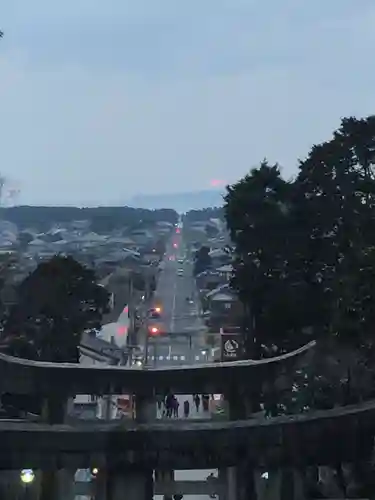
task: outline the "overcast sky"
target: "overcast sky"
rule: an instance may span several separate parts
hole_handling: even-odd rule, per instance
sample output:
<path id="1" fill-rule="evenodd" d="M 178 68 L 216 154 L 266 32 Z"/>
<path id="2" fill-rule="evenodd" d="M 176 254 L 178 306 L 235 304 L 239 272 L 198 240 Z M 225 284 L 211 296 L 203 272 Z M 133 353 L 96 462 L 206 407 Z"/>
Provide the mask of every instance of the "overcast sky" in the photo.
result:
<path id="1" fill-rule="evenodd" d="M 343 115 L 367 115 L 375 112 L 375 71 L 373 67 L 373 52 L 375 45 L 375 2 L 371 0 L 140 0 L 2 0 L 0 10 L 0 28 L 6 33 L 0 43 L 0 171 L 10 179 L 10 187 L 20 189 L 19 203 L 76 204 L 107 204 L 124 202 L 135 194 L 205 189 L 213 179 L 234 182 L 265 157 L 282 163 L 286 177 L 296 172 L 297 158 L 305 155 L 312 144 L 327 139 Z"/>

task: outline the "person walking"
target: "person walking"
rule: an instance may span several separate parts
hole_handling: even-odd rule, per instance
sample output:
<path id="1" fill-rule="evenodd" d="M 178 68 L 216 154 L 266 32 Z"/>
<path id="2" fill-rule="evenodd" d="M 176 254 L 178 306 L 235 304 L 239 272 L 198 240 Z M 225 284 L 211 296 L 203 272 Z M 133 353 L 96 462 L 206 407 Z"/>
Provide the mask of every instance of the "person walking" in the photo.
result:
<path id="1" fill-rule="evenodd" d="M 184 417 L 187 418 L 189 417 L 190 408 L 190 404 L 188 400 L 185 400 L 184 403 Z"/>
<path id="2" fill-rule="evenodd" d="M 202 397 L 202 405 L 204 413 L 209 411 L 209 395 L 207 394 L 203 394 Z"/>
<path id="3" fill-rule="evenodd" d="M 173 407 L 174 395 L 172 394 L 168 394 L 165 401 L 166 412 L 166 416 L 167 418 L 171 418 L 172 417 Z"/>
<path id="4" fill-rule="evenodd" d="M 214 487 L 216 480 L 215 474 L 211 473 L 210 474 L 206 479 L 209 484 L 213 487 Z M 211 494 L 209 495 L 211 499 L 215 499 L 217 495 L 215 492 L 211 492 Z"/>
<path id="5" fill-rule="evenodd" d="M 178 418 L 179 414 L 179 402 L 176 396 L 174 396 L 173 403 L 173 416 L 176 418 Z"/>
<path id="6" fill-rule="evenodd" d="M 157 407 L 159 412 L 161 412 L 163 405 L 163 397 L 159 395 L 157 397 Z"/>
<path id="7" fill-rule="evenodd" d="M 197 394 L 195 394 L 193 398 L 194 400 L 194 402 L 196 409 L 197 414 L 199 412 L 200 402 L 200 396 Z"/>

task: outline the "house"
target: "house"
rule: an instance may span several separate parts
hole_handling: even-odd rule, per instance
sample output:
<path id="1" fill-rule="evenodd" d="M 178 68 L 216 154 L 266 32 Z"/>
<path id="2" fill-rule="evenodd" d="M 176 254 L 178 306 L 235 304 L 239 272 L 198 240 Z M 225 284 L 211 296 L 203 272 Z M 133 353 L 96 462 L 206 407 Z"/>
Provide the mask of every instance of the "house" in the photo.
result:
<path id="1" fill-rule="evenodd" d="M 131 238 L 126 236 L 113 236 L 115 237 L 110 236 L 107 240 L 107 245 L 109 245 L 120 248 L 126 248 L 130 250 L 137 251 L 138 247 L 138 246 L 135 241 Z"/>
<path id="2" fill-rule="evenodd" d="M 125 345 L 121 344 L 118 338 L 121 332 L 117 324 L 111 324 L 103 327 L 101 332 L 96 336 L 89 333 L 84 333 L 81 340 L 80 351 L 80 358 L 79 363 L 84 366 L 117 365 L 125 365 L 128 361 L 128 352 Z M 128 396 L 110 396 L 98 397 L 94 395 L 77 395 L 74 399 L 70 401 L 69 410 L 69 416 L 81 419 L 115 419 L 120 417 L 124 412 L 120 411 L 118 402 Z"/>
<path id="3" fill-rule="evenodd" d="M 131 239 L 135 242 L 136 245 L 141 246 L 149 244 L 149 243 L 153 240 L 154 236 L 152 232 L 146 229 L 136 229 L 132 231 L 131 230 L 130 235 Z"/>
<path id="4" fill-rule="evenodd" d="M 160 259 L 160 254 L 157 253 L 155 248 L 150 251 L 148 251 L 142 252 L 142 258 L 143 262 L 148 263 L 159 263 Z"/>
<path id="5" fill-rule="evenodd" d="M 243 306 L 234 290 L 230 288 L 229 284 L 224 284 L 207 293 L 205 297 L 206 308 L 210 313 L 210 314 L 207 320 L 207 325 L 211 328 L 217 329 L 223 327 L 236 326 L 242 321 L 243 313 Z"/>
<path id="6" fill-rule="evenodd" d="M 232 264 L 225 264 L 216 269 L 217 272 L 221 274 L 219 275 L 222 276 L 226 282 L 229 282 L 232 276 L 233 272 L 233 268 Z"/>
<path id="7" fill-rule="evenodd" d="M 214 248 L 216 249 L 212 249 L 209 253 L 210 258 L 211 256 L 212 267 L 215 268 L 219 267 L 225 264 L 229 264 L 232 260 L 232 256 L 222 248 Z"/>
<path id="8" fill-rule="evenodd" d="M 215 289 L 219 286 L 225 284 L 229 280 L 226 280 L 225 275 L 216 270 L 209 269 L 202 272 L 197 275 L 195 279 L 196 279 L 197 288 L 201 291 L 204 292 L 208 290 L 212 290 Z"/>

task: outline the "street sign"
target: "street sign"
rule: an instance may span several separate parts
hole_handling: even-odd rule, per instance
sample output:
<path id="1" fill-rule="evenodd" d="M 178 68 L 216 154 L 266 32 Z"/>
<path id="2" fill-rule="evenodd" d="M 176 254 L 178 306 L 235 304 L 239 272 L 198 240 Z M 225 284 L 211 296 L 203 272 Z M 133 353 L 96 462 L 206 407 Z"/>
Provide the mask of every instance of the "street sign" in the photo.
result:
<path id="1" fill-rule="evenodd" d="M 240 335 L 236 334 L 221 334 L 221 355 L 222 361 L 233 361 L 241 359 L 242 355 L 242 340 Z"/>

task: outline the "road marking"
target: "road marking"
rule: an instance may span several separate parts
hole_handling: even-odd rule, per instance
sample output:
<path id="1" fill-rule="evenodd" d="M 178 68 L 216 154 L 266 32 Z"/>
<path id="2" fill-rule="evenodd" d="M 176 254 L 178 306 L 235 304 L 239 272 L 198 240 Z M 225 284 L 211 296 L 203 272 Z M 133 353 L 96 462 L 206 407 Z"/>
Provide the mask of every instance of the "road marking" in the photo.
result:
<path id="1" fill-rule="evenodd" d="M 175 280 L 173 290 L 172 311 L 171 314 L 171 320 L 170 329 L 173 333 L 174 330 L 175 322 L 175 316 L 176 298 L 176 286 L 177 284 Z"/>
<path id="2" fill-rule="evenodd" d="M 184 355 L 163 356 L 156 356 L 156 357 L 153 355 L 149 357 L 150 360 L 155 361 L 155 360 L 162 361 L 186 361 L 186 356 Z M 203 360 L 205 360 L 205 358 L 200 356 L 196 356 L 196 361 Z"/>

